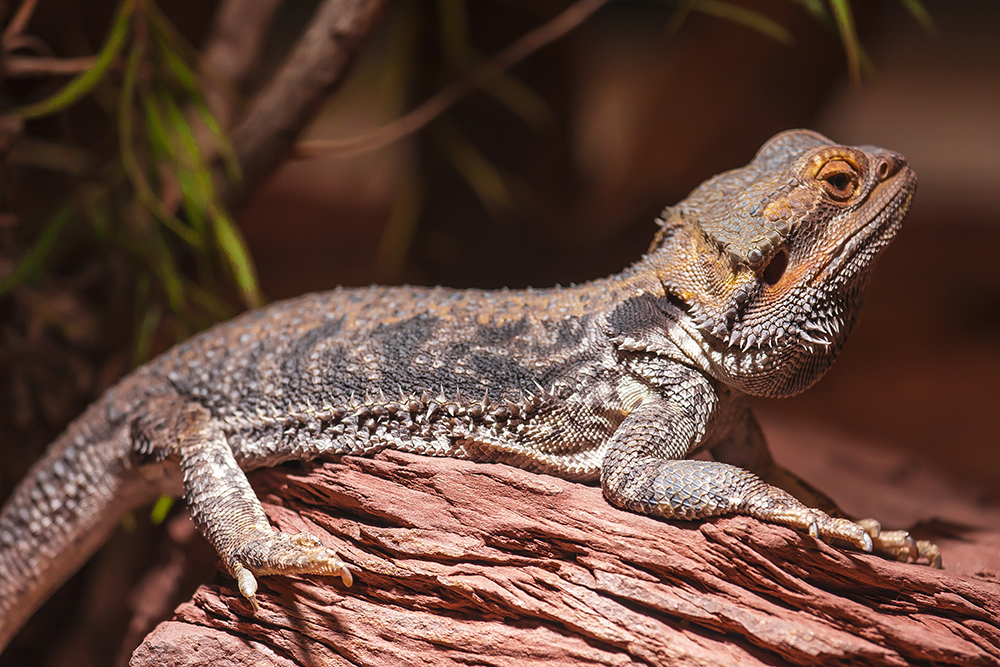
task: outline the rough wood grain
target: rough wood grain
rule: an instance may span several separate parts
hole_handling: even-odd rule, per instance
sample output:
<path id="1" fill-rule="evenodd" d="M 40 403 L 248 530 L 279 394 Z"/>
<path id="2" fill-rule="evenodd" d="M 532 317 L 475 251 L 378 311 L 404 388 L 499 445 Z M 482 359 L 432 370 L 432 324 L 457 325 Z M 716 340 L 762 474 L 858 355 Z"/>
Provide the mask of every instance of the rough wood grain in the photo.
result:
<path id="1" fill-rule="evenodd" d="M 356 565 L 356 583 L 349 590 L 333 579 L 262 578 L 261 611 L 255 618 L 229 578 L 219 575 L 150 635 L 133 656 L 132 665 L 245 664 L 377 665 L 381 664 L 486 665 L 577 664 L 781 665 L 785 664 L 944 665 L 996 665 L 1000 659 L 1000 582 L 881 560 L 871 556 L 837 550 L 791 530 L 739 517 L 691 524 L 669 523 L 616 510 L 605 502 L 599 489 L 502 466 L 385 452 L 377 457 L 261 471 L 251 477 L 273 522 L 285 531 L 310 530 Z"/>

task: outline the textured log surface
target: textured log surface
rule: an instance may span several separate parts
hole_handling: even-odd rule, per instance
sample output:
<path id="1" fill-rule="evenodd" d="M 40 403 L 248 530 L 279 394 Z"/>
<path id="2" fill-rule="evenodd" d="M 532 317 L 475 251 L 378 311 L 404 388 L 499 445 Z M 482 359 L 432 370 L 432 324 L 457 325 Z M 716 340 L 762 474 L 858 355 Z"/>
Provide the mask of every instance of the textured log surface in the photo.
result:
<path id="1" fill-rule="evenodd" d="M 794 531 L 738 517 L 691 524 L 664 522 L 616 510 L 604 502 L 599 489 L 505 467 L 385 452 L 377 457 L 262 471 L 251 477 L 274 524 L 287 531 L 310 530 L 356 566 L 356 582 L 347 590 L 335 579 L 261 577 L 261 611 L 255 618 L 229 578 L 220 574 L 175 611 L 173 618 L 159 626 L 133 654 L 132 665 L 254 664 L 311 665 L 742 664 L 996 665 L 1000 660 L 1000 585 L 995 571 L 960 572 L 886 562 L 867 555 L 839 551 Z M 996 530 L 959 541 L 998 545 Z"/>

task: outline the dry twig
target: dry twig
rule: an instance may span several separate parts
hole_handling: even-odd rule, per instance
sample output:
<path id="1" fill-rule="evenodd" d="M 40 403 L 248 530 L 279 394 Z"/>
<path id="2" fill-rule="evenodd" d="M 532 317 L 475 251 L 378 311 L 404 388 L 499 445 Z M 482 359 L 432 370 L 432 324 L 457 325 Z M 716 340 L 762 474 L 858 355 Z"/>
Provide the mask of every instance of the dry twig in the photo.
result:
<path id="1" fill-rule="evenodd" d="M 324 0 L 316 11 L 311 22 L 280 70 L 250 103 L 247 112 L 234 128 L 231 139 L 243 171 L 242 187 L 238 191 L 230 191 L 228 199 L 234 201 L 251 191 L 267 175 L 273 171 L 290 150 L 302 130 L 314 116 L 327 96 L 343 82 L 351 64 L 365 38 L 369 35 L 387 4 L 386 0 Z"/>
<path id="2" fill-rule="evenodd" d="M 210 109 L 221 127 L 230 128 L 236 114 L 232 101 L 233 96 L 238 94 L 257 65 L 275 12 L 283 0 L 224 0 L 217 8 L 209 35 L 205 43 L 202 58 L 202 70 L 206 75 L 204 94 Z"/>
<path id="3" fill-rule="evenodd" d="M 95 56 L 85 56 L 73 58 L 9 56 L 3 60 L 3 76 L 8 77 L 34 77 L 71 75 L 86 71 L 93 67 L 96 61 Z"/>
<path id="4" fill-rule="evenodd" d="M 570 32 L 604 5 L 609 0 L 578 0 L 553 19 L 523 36 L 467 76 L 444 89 L 405 115 L 372 132 L 353 138 L 338 140 L 309 140 L 296 144 L 293 156 L 299 158 L 311 158 L 334 155 L 345 156 L 380 149 L 421 129 L 455 103 L 499 74 L 540 49 Z"/>

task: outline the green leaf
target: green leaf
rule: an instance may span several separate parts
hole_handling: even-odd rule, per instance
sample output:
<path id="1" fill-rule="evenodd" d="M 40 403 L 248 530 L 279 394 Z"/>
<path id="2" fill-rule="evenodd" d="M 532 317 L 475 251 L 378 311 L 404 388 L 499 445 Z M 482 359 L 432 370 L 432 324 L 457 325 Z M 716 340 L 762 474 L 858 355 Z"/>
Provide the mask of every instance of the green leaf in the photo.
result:
<path id="1" fill-rule="evenodd" d="M 903 5 L 927 33 L 932 34 L 937 32 L 936 27 L 930 14 L 919 0 L 899 0 Z"/>
<path id="2" fill-rule="evenodd" d="M 477 52 L 472 46 L 469 40 L 468 16 L 464 0 L 438 0 L 438 12 L 440 20 L 440 32 L 443 52 L 450 63 L 462 73 L 467 74 L 486 63 L 488 59 Z M 506 72 L 498 72 L 493 78 L 482 84 L 482 89 L 489 94 L 532 127 L 539 130 L 555 123 L 555 114 L 544 98 L 518 79 Z"/>
<path id="3" fill-rule="evenodd" d="M 167 296 L 168 303 L 173 312 L 180 312 L 185 303 L 183 281 L 180 273 L 158 227 L 154 227 L 155 233 L 155 240 L 148 252 L 149 257 L 148 261 L 164 290 Z"/>
<path id="4" fill-rule="evenodd" d="M 53 96 L 39 102 L 21 107 L 13 112 L 25 120 L 45 116 L 65 109 L 74 104 L 90 92 L 101 80 L 114 60 L 122 50 L 129 32 L 129 21 L 135 9 L 135 0 L 124 0 L 116 16 L 107 40 L 97 56 L 94 66 L 77 76 Z"/>
<path id="5" fill-rule="evenodd" d="M 181 221 L 170 211 L 156 195 L 150 186 L 146 175 L 140 167 L 136 158 L 132 141 L 132 111 L 134 99 L 137 71 L 145 50 L 143 43 L 137 43 L 131 50 L 126 64 L 119 104 L 119 132 L 120 154 L 123 167 L 141 202 L 155 214 L 160 221 L 189 244 L 195 247 L 201 247 L 202 239 L 199 234 Z"/>
<path id="6" fill-rule="evenodd" d="M 165 44 L 167 49 L 175 53 L 181 53 L 180 57 L 188 62 L 198 62 L 201 55 L 197 48 L 193 47 L 159 8 L 155 2 L 149 1 L 144 4 L 145 13 L 150 25 L 151 31 L 161 43 Z"/>
<path id="7" fill-rule="evenodd" d="M 796 2 L 809 12 L 816 19 L 823 21 L 829 21 L 831 17 L 822 0 L 796 0 Z"/>
<path id="8" fill-rule="evenodd" d="M 195 95 L 200 95 L 200 90 L 195 73 L 170 47 L 166 40 L 158 32 L 156 41 L 158 46 L 157 54 L 162 58 L 166 65 L 168 70 L 173 74 L 178 84 L 186 91 Z"/>
<path id="9" fill-rule="evenodd" d="M 756 11 L 720 0 L 700 0 L 690 9 L 742 24 L 786 45 L 791 45 L 794 41 L 793 35 L 781 25 L 768 17 Z"/>
<path id="10" fill-rule="evenodd" d="M 136 367 L 151 357 L 152 343 L 152 338 L 160 324 L 162 317 L 162 309 L 158 303 L 152 303 L 147 306 L 143 317 L 137 328 L 133 356 L 133 367 Z"/>
<path id="11" fill-rule="evenodd" d="M 178 166 L 182 167 L 200 175 L 199 184 L 206 185 L 201 182 L 207 180 L 207 188 L 201 197 L 204 201 L 211 198 L 211 174 L 203 160 L 200 147 L 183 112 L 173 97 L 169 95 L 163 95 L 160 99 L 166 112 L 167 121 L 172 135 L 177 141 Z"/>
<path id="12" fill-rule="evenodd" d="M 433 135 L 438 141 L 440 148 L 451 160 L 456 169 L 465 180 L 490 214 L 496 217 L 504 210 L 511 210 L 515 208 L 513 198 L 499 170 L 471 143 L 451 123 L 439 122 L 433 131 Z"/>
<path id="13" fill-rule="evenodd" d="M 71 201 L 63 206 L 48 222 L 38 240 L 15 270 L 8 276 L 0 281 L 0 295 L 4 294 L 16 285 L 40 271 L 44 260 L 58 239 L 62 230 L 72 216 L 76 209 L 75 203 Z"/>
<path id="14" fill-rule="evenodd" d="M 376 265 L 380 279 L 395 280 L 400 276 L 417 228 L 425 197 L 424 188 L 419 178 L 419 169 L 415 166 L 410 166 L 404 173 L 396 191 L 385 229 L 380 240 L 376 256 Z"/>
<path id="15" fill-rule="evenodd" d="M 861 52 L 851 8 L 849 0 L 829 0 L 834 19 L 843 44 L 847 60 L 849 75 L 853 84 L 859 85 L 861 80 Z"/>
<path id="16" fill-rule="evenodd" d="M 203 100 L 199 98 L 193 101 L 193 106 L 218 143 L 218 148 L 224 164 L 230 182 L 236 184 L 242 181 L 242 173 L 239 161 L 229 136 L 220 127 L 217 120 Z"/>
<path id="17" fill-rule="evenodd" d="M 447 59 L 458 68 L 463 69 L 467 66 L 470 50 L 468 17 L 465 7 L 464 0 L 438 0 L 437 4 L 440 24 L 440 30 L 442 49 Z"/>
<path id="18" fill-rule="evenodd" d="M 676 6 L 667 24 L 666 29 L 667 34 L 673 35 L 678 33 L 690 12 L 698 0 L 676 0 Z"/>
<path id="19" fill-rule="evenodd" d="M 175 502 L 175 499 L 167 496 L 161 496 L 155 502 L 151 511 L 150 516 L 151 522 L 155 525 L 160 525 L 165 521 L 170 510 L 173 506 Z"/>
<path id="20" fill-rule="evenodd" d="M 145 112 L 147 138 L 157 157 L 165 159 L 176 159 L 176 152 L 167 130 L 166 123 L 158 103 L 158 96 L 154 94 L 142 95 L 142 100 Z"/>
<path id="21" fill-rule="evenodd" d="M 213 322 L 223 321 L 231 318 L 236 314 L 230 306 L 223 300 L 194 282 L 186 280 L 185 285 L 187 293 L 191 301 L 209 314 Z"/>
<path id="22" fill-rule="evenodd" d="M 193 228 L 203 233 L 207 229 L 208 209 L 208 202 L 207 198 L 200 188 L 196 177 L 191 171 L 181 168 L 175 174 L 184 198 L 184 208 Z"/>
<path id="23" fill-rule="evenodd" d="M 225 214 L 220 210 L 216 209 L 213 213 L 212 218 L 219 244 L 229 262 L 244 300 L 250 308 L 256 308 L 263 304 L 263 297 L 259 289 L 254 266 L 242 235 Z"/>
<path id="24" fill-rule="evenodd" d="M 249 307 L 259 307 L 264 301 L 260 292 L 255 269 L 244 240 L 219 202 L 213 181 L 212 172 L 204 161 L 200 148 L 180 108 L 172 98 L 166 96 L 164 100 L 170 125 L 178 140 L 178 144 L 183 152 L 183 159 L 178 162 L 177 175 L 184 193 L 189 217 L 206 215 L 213 225 L 218 243 L 228 263 L 245 302 Z"/>

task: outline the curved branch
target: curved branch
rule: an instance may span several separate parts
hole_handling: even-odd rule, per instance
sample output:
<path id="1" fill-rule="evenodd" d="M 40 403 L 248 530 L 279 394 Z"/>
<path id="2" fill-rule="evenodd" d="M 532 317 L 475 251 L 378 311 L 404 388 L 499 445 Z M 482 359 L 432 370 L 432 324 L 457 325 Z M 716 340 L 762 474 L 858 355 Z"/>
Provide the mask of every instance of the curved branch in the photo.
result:
<path id="1" fill-rule="evenodd" d="M 226 198 L 230 202 L 240 199 L 276 168 L 288 152 L 303 129 L 313 118 L 328 95 L 343 82 L 353 61 L 365 39 L 372 32 L 388 0 L 324 0 L 318 8 L 311 22 L 277 74 L 251 101 L 245 114 L 237 123 L 231 134 L 232 142 L 243 171 L 243 180 L 238 189 L 230 189 Z"/>
<path id="2" fill-rule="evenodd" d="M 578 0 L 550 21 L 523 36 L 464 78 L 444 89 L 405 115 L 372 132 L 356 137 L 340 140 L 311 140 L 298 143 L 295 147 L 294 156 L 298 158 L 311 158 L 334 155 L 344 156 L 377 150 L 420 130 L 455 103 L 499 74 L 545 46 L 562 37 L 575 28 L 604 5 L 609 0 Z"/>
<path id="3" fill-rule="evenodd" d="M 93 55 L 73 58 L 10 56 L 3 61 L 3 74 L 7 77 L 26 77 L 72 75 L 91 69 L 96 63 L 96 59 Z"/>
<path id="4" fill-rule="evenodd" d="M 235 112 L 230 100 L 245 84 L 247 79 L 257 66 L 275 13 L 283 0 L 224 0 L 218 7 L 202 52 L 202 67 L 206 75 L 204 93 L 209 107 L 220 126 L 227 129 L 231 127 Z"/>

